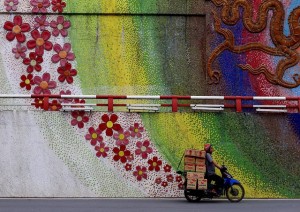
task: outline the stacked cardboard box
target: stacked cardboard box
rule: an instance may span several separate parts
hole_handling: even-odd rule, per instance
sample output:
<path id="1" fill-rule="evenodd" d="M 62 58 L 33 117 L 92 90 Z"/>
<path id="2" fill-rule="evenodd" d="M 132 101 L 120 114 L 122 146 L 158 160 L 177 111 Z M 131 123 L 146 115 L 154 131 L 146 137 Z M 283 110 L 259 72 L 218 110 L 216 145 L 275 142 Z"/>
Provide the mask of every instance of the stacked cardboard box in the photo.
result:
<path id="1" fill-rule="evenodd" d="M 205 160 L 205 154 L 206 154 L 204 150 L 189 149 L 185 151 L 184 160 L 184 170 L 186 173 L 187 184 L 186 189 L 191 189 L 195 190 L 200 189 L 198 190 L 203 190 L 207 189 L 207 181 L 204 177 L 206 171 Z"/>

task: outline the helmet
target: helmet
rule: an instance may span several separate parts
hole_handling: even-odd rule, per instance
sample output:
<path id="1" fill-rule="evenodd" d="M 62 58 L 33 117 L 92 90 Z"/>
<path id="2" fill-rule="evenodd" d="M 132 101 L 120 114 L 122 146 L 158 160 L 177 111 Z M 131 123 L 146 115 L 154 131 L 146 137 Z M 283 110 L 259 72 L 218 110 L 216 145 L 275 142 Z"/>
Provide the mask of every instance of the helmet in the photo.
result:
<path id="1" fill-rule="evenodd" d="M 210 151 L 212 145 L 208 143 L 204 145 L 204 149 L 206 152 L 210 152 Z"/>

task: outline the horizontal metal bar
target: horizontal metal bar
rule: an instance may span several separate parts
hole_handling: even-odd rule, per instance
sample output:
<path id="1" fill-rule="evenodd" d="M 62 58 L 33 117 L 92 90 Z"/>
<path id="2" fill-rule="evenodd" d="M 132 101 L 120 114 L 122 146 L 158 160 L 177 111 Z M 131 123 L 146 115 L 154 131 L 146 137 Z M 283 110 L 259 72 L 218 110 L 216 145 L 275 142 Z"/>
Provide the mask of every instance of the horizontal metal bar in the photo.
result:
<path id="1" fill-rule="evenodd" d="M 220 108 L 205 107 L 192 107 L 193 110 L 206 110 L 217 111 L 221 111 L 225 109 L 220 107 Z"/>
<path id="2" fill-rule="evenodd" d="M 253 108 L 285 108 L 288 106 L 284 105 L 253 105 Z"/>
<path id="3" fill-rule="evenodd" d="M 279 112 L 286 113 L 287 111 L 288 110 L 280 109 L 263 109 L 257 108 L 256 111 L 259 112 L 270 112 L 281 113 Z"/>

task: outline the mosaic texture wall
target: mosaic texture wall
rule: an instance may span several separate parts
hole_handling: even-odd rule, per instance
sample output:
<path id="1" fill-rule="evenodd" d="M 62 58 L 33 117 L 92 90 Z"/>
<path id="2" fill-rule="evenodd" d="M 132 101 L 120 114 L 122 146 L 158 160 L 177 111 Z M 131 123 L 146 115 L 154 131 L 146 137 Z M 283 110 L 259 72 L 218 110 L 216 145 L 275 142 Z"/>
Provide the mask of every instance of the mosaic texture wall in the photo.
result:
<path id="1" fill-rule="evenodd" d="M 297 1 L 259 0 L 214 0 L 210 1 L 152 0 L 64 0 L 0 0 L 0 94 L 96 94 L 133 95 L 196 95 L 297 96 L 299 92 L 298 68 L 298 5 Z M 60 112 L 62 102 L 84 103 L 84 100 L 50 100 L 50 111 L 43 111 L 43 99 L 35 99 L 36 106 L 2 106 L 0 111 L 1 159 L 0 168 L 4 174 L 0 179 L 1 186 L 0 197 L 179 197 L 183 196 L 182 178 L 176 174 L 177 167 L 185 148 L 202 148 L 207 141 L 215 146 L 214 158 L 220 163 L 225 163 L 233 175 L 243 183 L 248 198 L 300 198 L 300 188 L 297 183 L 300 175 L 299 161 L 300 157 L 300 118 L 298 114 L 259 114 L 246 112 L 202 113 L 181 112 L 175 113 L 130 113 L 122 111 L 111 113 L 105 112 L 106 108 L 91 112 Z M 22 100 L 1 99 L 1 104 L 28 104 L 34 100 Z"/>

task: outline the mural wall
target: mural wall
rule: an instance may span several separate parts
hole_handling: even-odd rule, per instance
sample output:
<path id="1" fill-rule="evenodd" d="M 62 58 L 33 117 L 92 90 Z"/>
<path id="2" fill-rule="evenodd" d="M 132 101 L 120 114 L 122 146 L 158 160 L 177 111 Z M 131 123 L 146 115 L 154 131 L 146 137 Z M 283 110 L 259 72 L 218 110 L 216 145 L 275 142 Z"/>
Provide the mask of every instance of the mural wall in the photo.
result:
<path id="1" fill-rule="evenodd" d="M 0 0 L 0 94 L 25 94 L 180 95 L 298 96 L 299 91 L 298 42 L 298 5 L 297 1 L 259 0 L 166 1 L 156 0 L 62 0 Z M 44 110 L 43 99 L 1 99 L 0 113 L 1 157 L 0 197 L 182 197 L 182 178 L 175 173 L 185 148 L 202 148 L 207 141 L 215 146 L 214 158 L 220 163 L 226 164 L 233 175 L 244 184 L 247 198 L 300 198 L 300 188 L 297 184 L 300 174 L 299 162 L 300 156 L 300 117 L 297 113 L 279 114 L 256 113 L 247 111 L 240 113 L 231 112 L 213 113 L 194 112 L 185 110 L 180 112 L 138 113 L 120 111 L 110 112 L 103 106 L 92 112 L 81 111 L 63 112 L 61 103 L 93 103 L 94 100 L 51 99 L 49 111 Z M 26 106 L 32 103 L 36 106 Z"/>

